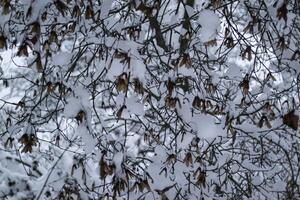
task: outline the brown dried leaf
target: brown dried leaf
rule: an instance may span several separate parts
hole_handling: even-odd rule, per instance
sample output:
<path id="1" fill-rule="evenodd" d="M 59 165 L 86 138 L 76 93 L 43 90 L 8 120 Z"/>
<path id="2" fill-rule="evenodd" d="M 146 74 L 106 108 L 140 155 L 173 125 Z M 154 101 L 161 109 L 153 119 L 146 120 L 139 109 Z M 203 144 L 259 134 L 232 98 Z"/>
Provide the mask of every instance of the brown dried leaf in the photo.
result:
<path id="1" fill-rule="evenodd" d="M 17 56 L 21 57 L 22 56 L 28 57 L 29 53 L 28 55 L 27 45 L 28 44 L 24 43 L 19 47 L 17 54 Z"/>
<path id="2" fill-rule="evenodd" d="M 283 124 L 284 124 L 293 129 L 296 130 L 298 129 L 299 116 L 294 114 L 294 110 L 291 111 L 285 115 L 283 117 Z"/>
<path id="3" fill-rule="evenodd" d="M 188 152 L 185 157 L 183 161 L 186 165 L 187 167 L 193 163 L 192 154 L 189 152 Z"/>
<path id="4" fill-rule="evenodd" d="M 175 154 L 171 154 L 167 157 L 166 162 L 168 165 L 169 165 L 176 162 L 177 156 Z"/>
<path id="5" fill-rule="evenodd" d="M 172 95 L 172 93 L 174 89 L 175 83 L 169 78 L 167 82 L 167 86 L 166 86 L 168 91 L 168 95 Z"/>
<path id="6" fill-rule="evenodd" d="M 126 109 L 126 105 L 124 105 L 117 111 L 116 115 L 118 119 L 120 119 L 122 114 L 123 110 Z"/>
<path id="7" fill-rule="evenodd" d="M 86 19 L 93 19 L 94 17 L 94 13 L 93 9 L 89 4 L 86 9 L 85 16 Z"/>
<path id="8" fill-rule="evenodd" d="M 282 18 L 286 21 L 287 21 L 287 16 L 288 10 L 287 9 L 287 5 L 284 3 L 282 6 L 277 9 L 277 16 L 280 21 Z"/>
<path id="9" fill-rule="evenodd" d="M 117 79 L 116 82 L 116 88 L 119 92 L 123 91 L 122 92 L 126 93 L 128 89 L 128 77 L 126 73 L 121 74 Z"/>
<path id="10" fill-rule="evenodd" d="M 81 16 L 81 11 L 78 5 L 75 5 L 72 12 L 72 16 L 73 18 L 77 18 Z"/>
<path id="11" fill-rule="evenodd" d="M 85 121 L 86 117 L 86 113 L 82 110 L 80 110 L 77 114 L 75 118 L 77 121 L 78 122 L 82 123 L 84 119 Z"/>
<path id="12" fill-rule="evenodd" d="M 0 49 L 4 49 L 3 48 L 7 49 L 6 38 L 4 35 L 0 35 Z"/>
<path id="13" fill-rule="evenodd" d="M 134 91 L 139 94 L 143 94 L 144 92 L 144 90 L 142 82 L 140 82 L 138 78 L 136 78 L 133 80 L 134 84 Z"/>
<path id="14" fill-rule="evenodd" d="M 55 2 L 54 0 L 54 3 L 57 9 L 62 15 L 63 16 L 65 16 L 65 11 L 69 10 L 68 9 L 67 5 L 60 0 L 56 0 Z"/>

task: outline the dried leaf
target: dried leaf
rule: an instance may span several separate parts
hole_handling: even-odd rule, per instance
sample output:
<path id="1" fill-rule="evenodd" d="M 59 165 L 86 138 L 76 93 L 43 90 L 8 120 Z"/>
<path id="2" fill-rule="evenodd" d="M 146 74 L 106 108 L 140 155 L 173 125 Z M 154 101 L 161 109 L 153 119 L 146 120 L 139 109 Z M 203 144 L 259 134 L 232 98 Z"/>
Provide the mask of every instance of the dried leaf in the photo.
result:
<path id="1" fill-rule="evenodd" d="M 117 79 L 116 82 L 116 88 L 119 92 L 123 91 L 122 92 L 126 93 L 128 89 L 128 77 L 126 73 L 121 74 Z"/>
<path id="2" fill-rule="evenodd" d="M 193 163 L 192 154 L 189 152 L 188 152 L 185 157 L 183 161 L 186 165 L 187 167 Z"/>
<path id="3" fill-rule="evenodd" d="M 6 15 L 9 14 L 11 10 L 11 6 L 10 1 L 5 1 L 4 6 L 3 4 L 2 15 Z"/>
<path id="4" fill-rule="evenodd" d="M 94 13 L 93 9 L 89 4 L 86 9 L 85 16 L 86 19 L 93 19 L 94 17 Z"/>
<path id="5" fill-rule="evenodd" d="M 176 162 L 177 156 L 175 154 L 171 154 L 167 157 L 166 162 L 168 165 L 169 165 Z"/>
<path id="6" fill-rule="evenodd" d="M 118 110 L 116 115 L 118 119 L 120 119 L 122 114 L 123 110 L 126 109 L 126 105 L 124 105 Z"/>
<path id="7" fill-rule="evenodd" d="M 65 16 L 65 12 L 66 12 L 68 8 L 67 5 L 60 0 L 56 0 L 55 2 L 54 0 L 54 3 L 57 9 L 62 15 L 63 16 Z"/>
<path id="8" fill-rule="evenodd" d="M 17 56 L 21 57 L 22 56 L 28 57 L 29 53 L 28 55 L 27 45 L 28 44 L 24 43 L 19 47 L 17 54 Z"/>
<path id="9" fill-rule="evenodd" d="M 284 3 L 282 6 L 277 9 L 277 16 L 280 21 L 282 18 L 286 21 L 287 21 L 287 16 L 288 10 L 287 9 L 287 5 Z"/>
<path id="10" fill-rule="evenodd" d="M 283 124 L 284 124 L 293 129 L 296 130 L 298 129 L 299 116 L 294 114 L 294 110 L 291 111 L 285 115 L 283 117 Z"/>
<path id="11" fill-rule="evenodd" d="M 4 49 L 3 48 L 7 49 L 6 38 L 4 35 L 0 35 L 0 49 Z"/>
<path id="12" fill-rule="evenodd" d="M 246 74 L 243 80 L 239 85 L 240 88 L 242 89 L 243 95 L 247 95 L 249 91 L 249 87 L 250 89 L 249 84 L 249 76 L 250 75 Z"/>
<path id="13" fill-rule="evenodd" d="M 134 84 L 134 91 L 139 94 L 143 94 L 144 92 L 144 90 L 142 82 L 140 82 L 138 78 L 136 78 L 133 80 Z"/>
<path id="14" fill-rule="evenodd" d="M 81 16 L 81 11 L 78 5 L 75 5 L 72 12 L 72 16 L 73 18 L 77 18 Z"/>
<path id="15" fill-rule="evenodd" d="M 36 61 L 35 59 L 36 67 L 36 68 L 39 73 L 43 72 L 43 68 L 41 58 L 40 53 L 36 52 L 37 56 Z"/>
<path id="16" fill-rule="evenodd" d="M 169 78 L 167 82 L 167 85 L 168 95 L 172 95 L 172 93 L 174 89 L 175 83 Z"/>
<path id="17" fill-rule="evenodd" d="M 37 141 L 38 141 L 36 136 L 33 134 L 28 135 L 26 132 L 25 134 L 23 134 L 19 140 L 20 143 L 24 145 L 24 146 L 21 152 L 23 153 L 27 153 L 27 152 L 31 153 L 32 151 L 32 147 L 37 145 Z"/>
<path id="18" fill-rule="evenodd" d="M 77 114 L 75 118 L 77 121 L 77 122 L 82 123 L 84 119 L 85 121 L 86 119 L 86 113 L 82 110 L 80 110 Z"/>

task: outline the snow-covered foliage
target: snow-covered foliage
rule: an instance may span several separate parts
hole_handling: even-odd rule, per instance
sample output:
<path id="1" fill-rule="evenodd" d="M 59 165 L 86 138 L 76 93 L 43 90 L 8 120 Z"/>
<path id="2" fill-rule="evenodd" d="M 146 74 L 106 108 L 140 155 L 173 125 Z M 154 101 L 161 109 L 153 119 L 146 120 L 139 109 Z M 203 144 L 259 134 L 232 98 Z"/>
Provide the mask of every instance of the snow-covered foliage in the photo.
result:
<path id="1" fill-rule="evenodd" d="M 300 4 L 298 0 L 245 0 L 241 1 L 217 0 L 0 0 L 0 43 L 1 53 L 0 78 L 1 82 L 0 105 L 0 199 L 188 199 L 300 199 L 300 136 L 298 128 L 299 121 L 300 23 Z"/>

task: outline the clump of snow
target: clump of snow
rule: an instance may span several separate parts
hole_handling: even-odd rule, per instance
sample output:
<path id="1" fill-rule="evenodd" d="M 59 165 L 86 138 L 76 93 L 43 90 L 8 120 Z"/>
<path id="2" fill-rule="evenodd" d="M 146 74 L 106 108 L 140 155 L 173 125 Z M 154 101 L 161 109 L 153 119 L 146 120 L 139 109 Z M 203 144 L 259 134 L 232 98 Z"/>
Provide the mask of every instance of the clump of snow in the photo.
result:
<path id="1" fill-rule="evenodd" d="M 195 12 L 194 8 L 190 6 L 186 5 L 185 8 L 186 11 L 189 17 L 191 17 Z"/>
<path id="2" fill-rule="evenodd" d="M 133 77 L 135 77 L 139 78 L 140 81 L 144 81 L 145 79 L 146 67 L 142 60 L 132 58 L 131 61 L 131 72 Z"/>
<path id="3" fill-rule="evenodd" d="M 70 62 L 72 55 L 72 54 L 65 52 L 61 52 L 53 56 L 53 64 L 56 65 L 67 65 L 69 62 L 70 64 Z"/>
<path id="4" fill-rule="evenodd" d="M 145 114 L 144 107 L 145 106 L 141 103 L 139 101 L 135 96 L 132 96 L 128 98 L 127 97 L 126 106 L 129 112 L 137 115 L 141 115 L 141 116 Z"/>
<path id="5" fill-rule="evenodd" d="M 68 98 L 64 110 L 64 116 L 68 118 L 75 118 L 78 114 L 82 110 L 85 114 L 81 123 L 77 128 L 76 133 L 77 135 L 81 137 L 86 153 L 91 153 L 96 145 L 95 140 L 92 136 L 89 130 L 91 130 L 91 115 L 92 117 L 91 111 L 89 97 L 90 96 L 88 92 L 85 88 L 84 88 L 80 86 L 73 88 L 74 95 Z"/>
<path id="6" fill-rule="evenodd" d="M 118 153 L 114 154 L 113 161 L 116 167 L 116 171 L 120 173 L 122 172 L 122 165 L 121 167 L 123 160 L 123 153 L 121 152 L 116 152 Z"/>
<path id="7" fill-rule="evenodd" d="M 226 131 L 222 129 L 222 125 L 219 124 L 219 125 L 215 123 L 216 119 L 215 117 L 209 115 L 203 114 L 199 114 L 201 115 L 198 115 L 193 118 L 192 125 L 195 130 L 197 130 L 197 134 L 199 138 L 202 138 L 210 140 L 218 136 L 222 136 L 226 135 Z"/>
<path id="8" fill-rule="evenodd" d="M 200 12 L 198 21 L 202 27 L 200 31 L 200 38 L 202 42 L 206 42 L 215 39 L 217 33 L 220 28 L 220 24 L 221 22 L 217 14 L 216 14 L 211 10 L 204 10 Z"/>
<path id="9" fill-rule="evenodd" d="M 101 8 L 100 17 L 101 19 L 106 18 L 109 13 L 109 12 L 114 1 L 112 0 L 103 0 Z"/>
<path id="10" fill-rule="evenodd" d="M 109 68 L 108 69 L 106 76 L 107 79 L 112 80 L 117 79 L 115 78 L 124 72 L 124 68 L 123 64 L 119 61 L 121 60 L 114 59 L 111 64 Z"/>
<path id="11" fill-rule="evenodd" d="M 82 124 L 80 125 L 79 125 L 76 131 L 76 134 L 81 137 L 82 141 L 84 145 L 85 152 L 88 154 L 92 153 L 95 147 L 96 143 L 96 141 L 89 132 L 86 126 Z"/>

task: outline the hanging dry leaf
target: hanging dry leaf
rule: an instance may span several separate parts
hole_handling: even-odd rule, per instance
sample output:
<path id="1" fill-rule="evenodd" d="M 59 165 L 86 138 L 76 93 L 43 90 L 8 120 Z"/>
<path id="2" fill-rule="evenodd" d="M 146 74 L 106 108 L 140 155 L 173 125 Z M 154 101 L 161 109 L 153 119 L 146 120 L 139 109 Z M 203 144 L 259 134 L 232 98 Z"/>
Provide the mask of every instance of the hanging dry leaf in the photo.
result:
<path id="1" fill-rule="evenodd" d="M 117 78 L 116 83 L 116 88 L 119 92 L 123 91 L 122 92 L 126 93 L 128 88 L 128 78 L 127 73 L 124 73 L 122 74 Z"/>
<path id="2" fill-rule="evenodd" d="M 55 2 L 54 0 L 54 3 L 57 9 L 62 15 L 63 16 L 65 16 L 65 12 L 66 12 L 68 8 L 66 4 L 60 0 L 56 0 Z"/>
<path id="3" fill-rule="evenodd" d="M 252 57 L 252 53 L 251 46 L 247 46 L 245 50 L 242 54 L 242 58 L 243 60 L 246 59 L 249 61 L 251 61 Z"/>
<path id="4" fill-rule="evenodd" d="M 82 123 L 84 119 L 85 121 L 86 119 L 86 113 L 82 110 L 80 110 L 77 114 L 75 118 L 77 121 L 77 122 Z"/>
<path id="5" fill-rule="evenodd" d="M 133 80 L 134 87 L 134 91 L 139 94 L 144 94 L 144 90 L 142 82 L 138 80 L 140 79 L 136 78 Z"/>
<path id="6" fill-rule="evenodd" d="M 0 35 L 0 49 L 4 49 L 3 48 L 7 49 L 6 38 L 4 35 Z"/>
<path id="7" fill-rule="evenodd" d="M 36 136 L 33 134 L 28 135 L 26 132 L 25 134 L 23 134 L 19 140 L 20 143 L 24 145 L 24 146 L 21 152 L 23 153 L 27 153 L 27 152 L 31 153 L 32 151 L 32 147 L 37 145 L 38 140 Z"/>
<path id="8" fill-rule="evenodd" d="M 94 13 L 93 9 L 89 4 L 86 9 L 85 16 L 86 19 L 93 19 L 94 17 Z"/>
<path id="9" fill-rule="evenodd" d="M 284 3 L 282 6 L 277 9 L 277 16 L 280 21 L 282 18 L 286 21 L 287 21 L 287 16 L 288 10 L 287 9 L 287 5 Z"/>
<path id="10" fill-rule="evenodd" d="M 242 81 L 239 85 L 239 86 L 242 90 L 243 95 L 247 95 L 249 91 L 249 87 L 250 89 L 249 84 L 249 76 L 247 73 Z"/>
<path id="11" fill-rule="evenodd" d="M 192 154 L 189 152 L 188 152 L 185 157 L 183 161 L 186 165 L 187 167 L 193 163 L 193 161 Z"/>
<path id="12" fill-rule="evenodd" d="M 291 59 L 292 61 L 300 59 L 300 50 L 296 50 L 292 56 Z"/>
<path id="13" fill-rule="evenodd" d="M 174 89 L 175 85 L 175 83 L 169 78 L 166 85 L 167 85 L 168 95 L 172 95 L 172 93 Z"/>
<path id="14" fill-rule="evenodd" d="M 126 105 L 124 105 L 117 111 L 116 115 L 118 119 L 120 119 L 122 114 L 123 110 L 126 109 Z"/>
<path id="15" fill-rule="evenodd" d="M 283 117 L 283 124 L 284 124 L 293 129 L 296 130 L 298 129 L 299 116 L 294 114 L 294 110 L 291 111 L 285 115 Z"/>
<path id="16" fill-rule="evenodd" d="M 171 154 L 167 157 L 166 162 L 168 165 L 173 164 L 176 162 L 177 158 L 178 157 L 174 154 Z"/>
<path id="17" fill-rule="evenodd" d="M 29 53 L 28 55 L 27 44 L 24 42 L 19 48 L 17 54 L 17 56 L 21 57 L 22 56 L 28 57 Z"/>
<path id="18" fill-rule="evenodd" d="M 78 5 L 75 5 L 72 12 L 72 16 L 73 18 L 77 18 L 81 16 L 81 11 Z"/>
<path id="19" fill-rule="evenodd" d="M 227 37 L 224 42 L 224 44 L 225 44 L 227 48 L 233 48 L 234 46 L 234 41 L 232 37 L 230 36 L 231 37 Z"/>

